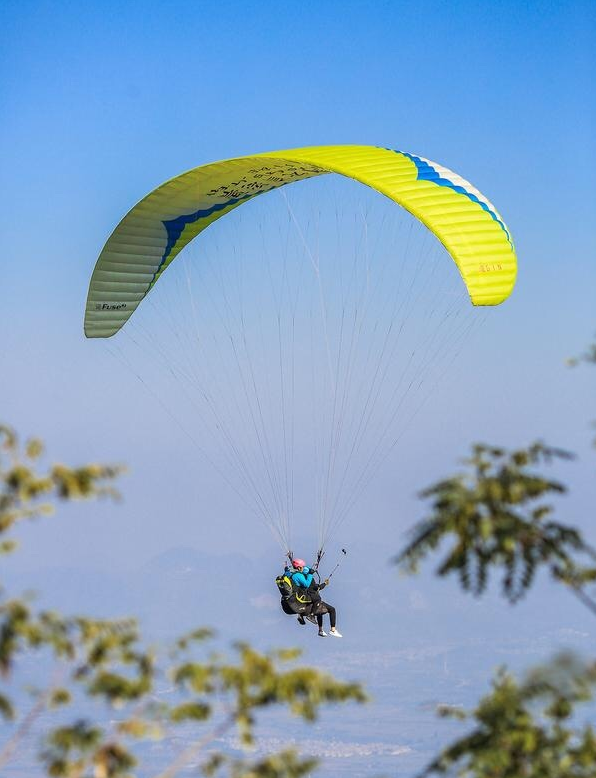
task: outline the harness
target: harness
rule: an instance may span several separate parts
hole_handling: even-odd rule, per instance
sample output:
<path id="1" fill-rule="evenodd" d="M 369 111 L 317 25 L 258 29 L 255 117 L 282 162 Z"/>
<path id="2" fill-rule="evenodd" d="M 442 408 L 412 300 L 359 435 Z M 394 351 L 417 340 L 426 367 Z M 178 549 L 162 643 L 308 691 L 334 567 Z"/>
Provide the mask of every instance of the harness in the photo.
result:
<path id="1" fill-rule="evenodd" d="M 276 577 L 275 581 L 281 596 L 281 607 L 287 615 L 321 615 L 328 612 L 326 605 L 321 599 L 319 593 L 314 598 L 308 590 L 295 584 L 290 576 L 286 572 Z M 317 553 L 316 561 L 310 570 L 320 585 L 321 579 L 318 569 L 320 563 L 325 553 L 322 548 Z M 327 578 L 331 578 L 340 565 L 342 556 Z M 293 554 L 288 550 L 287 555 L 291 565 L 293 561 Z M 341 548 L 342 555 L 347 555 L 346 549 Z"/>
<path id="2" fill-rule="evenodd" d="M 296 586 L 288 575 L 284 573 L 275 579 L 276 584 L 281 595 L 281 603 L 283 611 L 289 614 L 309 614 L 313 602 L 307 590 L 301 587 Z"/>

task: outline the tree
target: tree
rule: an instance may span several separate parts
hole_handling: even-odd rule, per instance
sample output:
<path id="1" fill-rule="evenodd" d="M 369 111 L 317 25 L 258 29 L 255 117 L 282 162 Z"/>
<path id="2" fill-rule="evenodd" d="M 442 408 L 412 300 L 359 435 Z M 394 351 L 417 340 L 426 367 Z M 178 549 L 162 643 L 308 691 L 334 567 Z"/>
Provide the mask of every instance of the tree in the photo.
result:
<path id="1" fill-rule="evenodd" d="M 565 493 L 566 487 L 558 481 L 546 477 L 534 469 L 537 464 L 549 463 L 556 459 L 569 459 L 571 454 L 536 442 L 528 448 L 508 452 L 503 449 L 480 444 L 474 446 L 472 456 L 464 460 L 469 470 L 443 480 L 421 492 L 421 498 L 432 500 L 431 515 L 414 527 L 410 541 L 394 560 L 409 573 L 416 571 L 421 560 L 445 542 L 452 541 L 452 546 L 437 569 L 438 576 L 456 574 L 464 590 L 479 596 L 486 590 L 490 569 L 500 570 L 503 595 L 512 603 L 517 602 L 529 589 L 539 568 L 545 567 L 553 577 L 569 586 L 574 593 L 596 613 L 596 602 L 586 593 L 585 586 L 596 579 L 596 552 L 585 540 L 578 530 L 552 519 L 553 506 L 545 499 Z"/>
<path id="2" fill-rule="evenodd" d="M 324 705 L 350 701 L 363 702 L 366 696 L 358 684 L 341 682 L 326 674 L 297 664 L 298 650 L 277 650 L 263 655 L 244 643 L 235 644 L 231 658 L 221 655 L 209 645 L 213 635 L 208 629 L 199 629 L 179 639 L 166 654 L 149 647 L 134 619 L 101 620 L 36 610 L 28 596 L 10 597 L 2 590 L 0 602 L 0 671 L 3 681 L 0 697 L 0 714 L 13 728 L 0 751 L 0 767 L 4 768 L 18 753 L 23 741 L 43 712 L 61 711 L 47 736 L 39 757 L 48 775 L 64 778 L 125 778 L 138 762 L 138 744 L 147 739 L 160 738 L 177 727 L 191 724 L 197 732 L 193 742 L 158 777 L 173 778 L 191 760 L 200 760 L 203 773 L 209 777 L 225 772 L 234 778 L 296 778 L 312 771 L 317 761 L 288 749 L 259 759 L 236 758 L 214 748 L 215 741 L 227 732 L 235 732 L 245 747 L 254 743 L 258 711 L 278 706 L 307 721 L 314 721 Z M 52 513 L 55 502 L 118 496 L 113 484 L 123 468 L 91 464 L 76 469 L 57 464 L 40 472 L 43 446 L 35 439 L 20 447 L 16 434 L 9 427 L 0 427 L 0 552 L 7 555 L 17 548 L 12 535 L 20 522 Z M 29 711 L 20 711 L 8 689 L 19 683 L 21 659 L 30 651 L 53 664 L 46 687 L 35 691 Z M 154 693 L 156 681 L 168 677 L 175 687 L 171 702 L 157 702 Z M 108 724 L 100 722 L 93 700 L 101 702 L 107 710 L 117 711 Z M 68 722 L 69 708 L 77 712 Z M 79 715 L 87 706 L 89 714 Z"/>
<path id="3" fill-rule="evenodd" d="M 420 497 L 431 500 L 431 514 L 412 529 L 410 540 L 394 560 L 408 573 L 415 573 L 423 560 L 443 546 L 451 544 L 436 571 L 439 576 L 456 575 L 464 591 L 480 596 L 486 591 L 491 571 L 501 576 L 502 595 L 513 605 L 528 592 L 540 567 L 546 569 L 555 580 L 565 586 L 595 615 L 596 600 L 588 590 L 596 578 L 596 552 L 578 529 L 554 520 L 551 499 L 566 492 L 565 485 L 544 475 L 537 467 L 559 459 L 570 459 L 568 452 L 539 443 L 513 451 L 483 444 L 475 445 L 469 458 L 464 460 L 467 469 L 424 490 Z M 522 683 L 501 668 L 493 682 L 493 688 L 470 714 L 444 707 L 440 714 L 474 721 L 473 731 L 442 751 L 420 775 L 453 774 L 467 778 L 596 778 L 596 734 L 591 724 L 581 728 L 574 717 L 578 704 L 594 699 L 596 688 L 596 661 L 584 662 L 570 655 L 561 655 L 545 666 L 532 671 Z M 571 364 L 596 363 L 596 343 Z"/>
<path id="4" fill-rule="evenodd" d="M 591 725 L 580 726 L 573 718 L 575 707 L 580 703 L 593 699 L 596 682 L 596 662 L 582 662 L 572 655 L 562 654 L 550 663 L 531 672 L 522 684 L 503 669 L 498 671 L 491 692 L 482 699 L 470 715 L 448 707 L 439 712 L 443 715 L 471 720 L 474 724 L 471 732 L 447 748 L 426 767 L 421 776 L 452 774 L 472 778 L 593 778 L 596 774 L 596 734 Z"/>

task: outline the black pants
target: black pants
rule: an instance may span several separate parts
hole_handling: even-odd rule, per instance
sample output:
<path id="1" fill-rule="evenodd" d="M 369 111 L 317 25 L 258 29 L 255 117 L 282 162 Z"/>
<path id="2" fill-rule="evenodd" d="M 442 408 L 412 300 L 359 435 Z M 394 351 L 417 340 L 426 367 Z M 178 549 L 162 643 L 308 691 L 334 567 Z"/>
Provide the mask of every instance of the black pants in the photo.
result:
<path id="1" fill-rule="evenodd" d="M 331 629 L 336 626 L 336 612 L 335 608 L 327 603 L 323 603 L 329 615 Z M 323 626 L 323 615 L 317 615 L 317 622 L 320 630 Z"/>

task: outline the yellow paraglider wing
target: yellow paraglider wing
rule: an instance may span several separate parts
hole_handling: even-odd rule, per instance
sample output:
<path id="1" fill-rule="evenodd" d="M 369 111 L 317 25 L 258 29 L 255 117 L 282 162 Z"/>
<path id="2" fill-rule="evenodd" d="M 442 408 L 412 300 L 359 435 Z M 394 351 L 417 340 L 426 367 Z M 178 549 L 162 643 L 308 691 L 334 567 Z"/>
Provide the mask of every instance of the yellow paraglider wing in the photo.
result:
<path id="1" fill-rule="evenodd" d="M 161 185 L 133 207 L 116 228 L 106 243 L 98 259 L 90 282 L 85 315 L 85 334 L 89 337 L 110 337 L 122 327 L 167 267 L 187 244 L 214 221 L 255 196 L 293 182 L 328 173 L 340 174 L 358 181 L 382 193 L 403 207 L 425 224 L 445 246 L 458 268 L 474 305 L 498 305 L 510 295 L 516 279 L 516 255 L 509 231 L 493 205 L 469 183 L 444 167 L 409 153 L 368 146 L 322 146 L 272 152 L 227 160 L 197 167 Z"/>

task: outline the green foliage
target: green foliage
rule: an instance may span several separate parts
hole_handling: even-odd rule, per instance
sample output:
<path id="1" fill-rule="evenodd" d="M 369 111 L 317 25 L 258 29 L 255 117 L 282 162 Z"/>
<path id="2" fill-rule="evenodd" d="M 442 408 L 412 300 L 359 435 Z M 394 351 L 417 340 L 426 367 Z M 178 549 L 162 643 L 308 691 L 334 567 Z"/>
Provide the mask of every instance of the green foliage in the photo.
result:
<path id="1" fill-rule="evenodd" d="M 55 465 L 42 472 L 38 470 L 43 453 L 43 444 L 37 439 L 28 440 L 21 449 L 17 435 L 12 429 L 0 424 L 0 534 L 6 533 L 19 521 L 53 513 L 52 497 L 63 500 L 92 499 L 104 496 L 118 496 L 111 483 L 124 470 L 120 467 L 92 464 L 74 469 L 61 465 Z M 8 553 L 14 550 L 14 542 L 3 538 L 0 553 Z"/>
<path id="2" fill-rule="evenodd" d="M 129 770 L 137 764 L 136 758 L 118 742 L 102 742 L 103 734 L 101 729 L 83 720 L 78 720 L 73 725 L 55 729 L 48 738 L 46 748 L 42 754 L 42 758 L 46 765 L 48 775 L 57 778 L 77 778 L 82 775 L 87 767 L 91 767 L 94 778 L 126 778 L 129 774 Z"/>
<path id="3" fill-rule="evenodd" d="M 514 603 L 529 589 L 540 566 L 547 569 L 554 579 L 567 585 L 583 604 L 596 614 L 596 603 L 588 595 L 585 587 L 596 579 L 596 553 L 577 529 L 553 521 L 549 499 L 566 491 L 564 485 L 539 473 L 535 466 L 570 457 L 567 453 L 538 443 L 526 449 L 510 452 L 484 445 L 475 446 L 466 472 L 440 482 L 421 493 L 432 500 L 432 514 L 414 528 L 412 539 L 395 560 L 408 572 L 416 572 L 420 562 L 443 542 L 452 538 L 453 544 L 436 572 L 441 576 L 456 573 L 464 590 L 479 595 L 486 589 L 490 568 L 501 569 L 503 595 Z M 443 707 L 438 715 L 474 721 L 473 730 L 447 748 L 427 766 L 421 776 L 456 775 L 462 778 L 596 778 L 596 733 L 591 725 L 578 725 L 578 704 L 593 700 L 596 683 L 596 662 L 584 663 L 570 655 L 561 655 L 548 665 L 534 669 L 522 684 L 503 669 L 495 677 L 492 690 L 471 713 Z M 585 354 L 570 363 L 596 363 L 596 343 Z"/>
<path id="4" fill-rule="evenodd" d="M 94 726 L 83 720 L 77 720 L 72 725 L 55 729 L 47 738 L 47 747 L 42 756 L 48 767 L 48 775 L 58 778 L 65 778 L 82 774 L 87 762 L 87 757 L 93 754 L 101 742 L 102 732 L 100 728 Z"/>
<path id="5" fill-rule="evenodd" d="M 568 360 L 569 366 L 574 367 L 582 363 L 596 365 L 596 340 L 594 343 L 590 344 L 586 351 L 578 357 L 575 357 Z M 593 442 L 596 447 L 596 437 Z M 596 423 L 593 423 L 593 426 L 596 426 Z"/>
<path id="6" fill-rule="evenodd" d="M 53 689 L 49 697 L 48 703 L 49 707 L 58 707 L 70 703 L 72 699 L 71 693 L 67 689 L 63 688 L 57 688 Z"/>
<path id="7" fill-rule="evenodd" d="M 562 655 L 546 666 L 535 669 L 522 684 L 504 670 L 500 670 L 494 681 L 491 693 L 482 698 L 474 711 L 463 715 L 474 723 L 472 731 L 445 749 L 423 772 L 421 776 L 457 774 L 461 778 L 596 778 L 596 734 L 591 724 L 579 728 L 573 717 L 577 704 L 593 699 L 596 682 L 596 664 L 584 663 L 570 655 Z M 443 709 L 442 715 L 462 717 L 462 712 Z"/>
<path id="8" fill-rule="evenodd" d="M 207 778 L 216 777 L 221 771 L 222 767 L 228 767 L 230 778 L 300 778 L 311 773 L 317 764 L 317 760 L 309 758 L 302 759 L 292 750 L 285 750 L 278 753 L 270 755 L 252 762 L 247 760 L 233 760 L 217 757 L 204 766 L 203 773 Z"/>
<path id="9" fill-rule="evenodd" d="M 50 611 L 36 611 L 28 597 L 0 598 L 0 672 L 13 689 L 19 678 L 19 660 L 32 650 L 52 661 L 60 672 L 49 681 L 47 688 L 36 692 L 32 709 L 23 714 L 17 710 L 7 691 L 0 693 L 0 715 L 8 722 L 14 722 L 12 735 L 0 750 L 0 768 L 11 760 L 39 715 L 61 709 L 61 724 L 48 731 L 40 757 L 48 776 L 59 778 L 129 778 L 137 762 L 134 745 L 142 740 L 160 738 L 180 724 L 196 728 L 196 741 L 165 770 L 162 778 L 172 778 L 210 746 L 202 768 L 207 776 L 224 772 L 236 778 L 297 778 L 312 771 L 317 761 L 299 758 L 293 751 L 285 751 L 252 761 L 228 757 L 211 749 L 213 741 L 231 729 L 245 746 L 254 743 L 258 711 L 277 706 L 309 722 L 315 719 L 324 705 L 350 701 L 363 702 L 366 697 L 358 684 L 342 682 L 316 670 L 295 665 L 300 653 L 292 649 L 261 654 L 242 642 L 236 645 L 231 658 L 213 653 L 209 646 L 211 631 L 202 627 L 177 640 L 165 657 L 147 648 L 134 619 L 104 620 L 66 616 Z M 74 470 L 59 464 L 39 473 L 43 447 L 38 440 L 29 441 L 21 451 L 17 437 L 8 427 L 0 427 L 0 552 L 9 553 L 15 544 L 1 537 L 22 520 L 50 513 L 55 500 L 91 499 L 116 494 L 111 483 L 122 469 L 91 464 Z M 106 727 L 91 718 L 76 717 L 71 725 L 62 723 L 71 706 L 90 707 L 91 701 L 100 702 L 113 723 Z M 155 681 L 165 678 L 173 681 L 175 689 L 171 703 L 154 701 Z M 117 709 L 120 720 L 112 721 Z"/>
<path id="10" fill-rule="evenodd" d="M 439 482 L 422 492 L 421 497 L 432 500 L 431 515 L 414 527 L 411 540 L 395 559 L 407 572 L 415 572 L 421 560 L 450 538 L 453 542 L 437 571 L 439 576 L 456 573 L 464 590 L 479 595 L 485 591 L 491 568 L 502 569 L 501 583 L 504 596 L 511 602 L 519 600 L 530 587 L 539 568 L 546 568 L 552 576 L 578 590 L 596 578 L 596 554 L 577 530 L 551 519 L 553 509 L 547 500 L 566 491 L 560 482 L 545 477 L 535 470 L 535 466 L 570 457 L 566 452 L 537 443 L 528 448 L 510 452 L 483 444 L 474 446 L 472 456 L 466 460 L 467 472 Z"/>
<path id="11" fill-rule="evenodd" d="M 568 360 L 568 364 L 571 366 L 576 366 L 583 362 L 583 363 L 587 363 L 596 364 L 596 341 L 589 345 L 585 352 L 581 354 L 577 357 L 574 357 Z"/>
<path id="12" fill-rule="evenodd" d="M 8 697 L 3 694 L 0 694 L 0 713 L 5 720 L 12 720 L 15 714 L 14 709 L 12 703 Z"/>
<path id="13" fill-rule="evenodd" d="M 177 706 L 171 709 L 170 713 L 170 717 L 173 722 L 180 722 L 186 720 L 190 720 L 203 721 L 208 719 L 211 714 L 211 708 L 208 704 L 200 702 L 189 702 Z"/>

